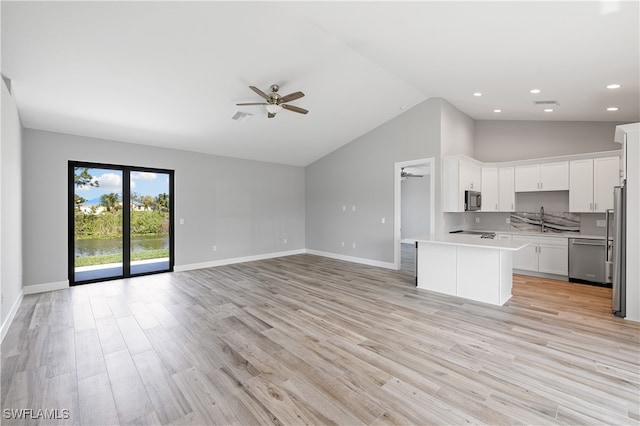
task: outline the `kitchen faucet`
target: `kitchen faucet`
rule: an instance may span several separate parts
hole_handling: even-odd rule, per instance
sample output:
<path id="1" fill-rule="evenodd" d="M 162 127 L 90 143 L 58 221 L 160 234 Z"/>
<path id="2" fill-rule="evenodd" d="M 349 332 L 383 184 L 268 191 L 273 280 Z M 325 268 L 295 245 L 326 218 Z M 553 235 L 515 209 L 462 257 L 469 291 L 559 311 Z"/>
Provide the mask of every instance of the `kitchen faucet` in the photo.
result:
<path id="1" fill-rule="evenodd" d="M 541 232 L 545 233 L 544 218 L 544 208 L 542 205 L 540 208 L 539 216 L 540 214 Z"/>

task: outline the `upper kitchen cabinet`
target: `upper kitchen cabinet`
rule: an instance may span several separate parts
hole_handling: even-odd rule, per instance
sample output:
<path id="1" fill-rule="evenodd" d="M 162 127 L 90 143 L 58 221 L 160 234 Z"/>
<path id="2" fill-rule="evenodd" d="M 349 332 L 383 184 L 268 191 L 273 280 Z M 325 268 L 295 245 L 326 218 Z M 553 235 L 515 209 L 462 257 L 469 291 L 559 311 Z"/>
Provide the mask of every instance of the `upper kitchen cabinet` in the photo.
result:
<path id="1" fill-rule="evenodd" d="M 499 173 L 497 167 L 483 167 L 481 172 L 482 188 L 482 204 L 481 211 L 499 211 Z"/>
<path id="2" fill-rule="evenodd" d="M 620 157 L 593 158 L 592 159 L 574 160 L 570 162 L 570 177 L 569 210 L 572 212 L 597 212 L 601 213 L 609 209 L 613 208 L 613 187 L 619 185 L 620 167 Z"/>
<path id="3" fill-rule="evenodd" d="M 482 167 L 482 207 L 481 211 L 492 211 L 509 212 L 514 211 L 515 205 L 514 180 L 514 167 Z"/>
<path id="4" fill-rule="evenodd" d="M 444 212 L 460 212 L 464 211 L 464 193 L 466 190 L 475 191 L 481 191 L 481 183 L 482 175 L 480 162 L 465 156 L 450 156 L 442 158 L 443 170 L 443 186 L 442 203 Z"/>
<path id="5" fill-rule="evenodd" d="M 515 167 L 515 192 L 552 191 L 569 190 L 569 161 L 557 162 L 526 165 L 520 165 Z"/>
<path id="6" fill-rule="evenodd" d="M 481 191 L 482 186 L 481 167 L 478 162 L 472 162 L 463 160 L 459 160 L 459 172 L 461 188 L 462 190 Z"/>
<path id="7" fill-rule="evenodd" d="M 506 212 L 510 212 L 515 211 L 515 199 L 514 176 L 514 167 L 499 167 L 499 211 Z"/>

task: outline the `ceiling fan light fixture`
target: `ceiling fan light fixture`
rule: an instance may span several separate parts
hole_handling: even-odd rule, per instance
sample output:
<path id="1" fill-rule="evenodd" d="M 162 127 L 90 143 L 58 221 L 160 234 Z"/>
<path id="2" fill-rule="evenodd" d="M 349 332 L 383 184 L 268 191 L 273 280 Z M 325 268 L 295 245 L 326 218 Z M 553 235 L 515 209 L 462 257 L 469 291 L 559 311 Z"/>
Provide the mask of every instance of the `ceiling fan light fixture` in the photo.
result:
<path id="1" fill-rule="evenodd" d="M 265 107 L 268 112 L 268 113 L 275 114 L 279 112 L 283 109 L 282 106 L 275 104 L 269 104 L 265 106 Z"/>

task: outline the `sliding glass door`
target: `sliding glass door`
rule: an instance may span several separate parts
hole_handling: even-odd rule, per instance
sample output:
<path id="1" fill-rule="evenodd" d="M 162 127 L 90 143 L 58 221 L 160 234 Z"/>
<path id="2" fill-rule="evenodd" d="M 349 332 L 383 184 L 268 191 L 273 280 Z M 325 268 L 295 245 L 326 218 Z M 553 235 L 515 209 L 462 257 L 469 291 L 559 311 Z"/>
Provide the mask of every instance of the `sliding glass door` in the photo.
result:
<path id="1" fill-rule="evenodd" d="M 79 162 L 69 162 L 69 278 L 71 285 L 121 278 L 173 270 L 173 171 L 138 167 Z"/>

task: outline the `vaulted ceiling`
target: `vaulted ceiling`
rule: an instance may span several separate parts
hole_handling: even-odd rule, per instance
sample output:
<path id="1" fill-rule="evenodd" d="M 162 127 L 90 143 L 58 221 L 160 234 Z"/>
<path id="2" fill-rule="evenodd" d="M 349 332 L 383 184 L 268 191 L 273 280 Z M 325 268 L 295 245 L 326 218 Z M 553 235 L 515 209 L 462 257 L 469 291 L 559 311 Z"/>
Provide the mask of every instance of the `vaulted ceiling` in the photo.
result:
<path id="1" fill-rule="evenodd" d="M 305 166 L 430 97 L 443 97 L 475 120 L 639 121 L 640 114 L 640 23 L 638 2 L 609 1 L 567 2 L 169 2 L 2 2 L 2 74 L 12 80 L 12 89 L 25 127 L 236 157 Z M 260 98 L 247 87 L 252 84 L 265 91 L 276 82 L 282 95 L 301 90 L 306 96 L 290 103 L 311 110 L 306 116 L 283 110 L 270 120 L 262 106 L 236 107 L 237 102 L 260 102 Z M 549 113 L 534 101 L 557 101 Z M 238 110 L 252 115 L 245 121 L 231 120 Z M 612 82 L 622 85 L 617 89 L 606 89 Z"/>

